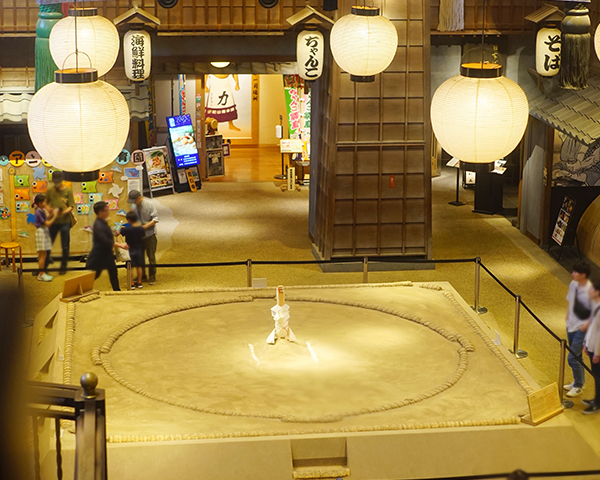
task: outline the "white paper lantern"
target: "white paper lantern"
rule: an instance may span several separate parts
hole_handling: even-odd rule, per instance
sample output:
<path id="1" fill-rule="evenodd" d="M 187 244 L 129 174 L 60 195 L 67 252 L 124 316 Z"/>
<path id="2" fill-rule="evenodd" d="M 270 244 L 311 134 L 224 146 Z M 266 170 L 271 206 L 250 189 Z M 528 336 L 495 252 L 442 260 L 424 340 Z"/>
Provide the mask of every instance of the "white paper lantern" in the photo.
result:
<path id="1" fill-rule="evenodd" d="M 305 30 L 300 33 L 297 38 L 297 63 L 299 76 L 304 79 L 309 81 L 318 79 L 322 74 L 323 69 L 324 41 L 323 35 L 317 29 Z"/>
<path id="2" fill-rule="evenodd" d="M 143 81 L 149 77 L 151 69 L 151 41 L 150 34 L 143 30 L 131 30 L 125 33 L 123 41 L 124 63 L 126 76 L 131 80 L 136 81 Z"/>
<path id="3" fill-rule="evenodd" d="M 30 102 L 27 121 L 30 136 L 36 149 L 51 165 L 64 171 L 66 180 L 82 181 L 97 180 L 98 170 L 112 162 L 123 148 L 128 136 L 130 121 L 128 108 L 125 98 L 116 88 L 105 82 L 97 80 L 97 71 L 90 69 L 85 69 L 76 73 L 57 71 L 55 75 L 56 81 L 45 86 L 36 93 Z"/>
<path id="4" fill-rule="evenodd" d="M 502 68 L 498 65 L 477 63 L 461 65 L 461 75 L 450 78 L 437 89 L 433 97 L 431 107 L 431 119 L 433 131 L 442 147 L 452 156 L 469 163 L 490 163 L 505 157 L 513 151 L 523 137 L 527 125 L 529 112 L 527 97 L 519 85 L 502 75 Z"/>
<path id="5" fill-rule="evenodd" d="M 541 75 L 550 77 L 558 74 L 560 68 L 561 50 L 561 30 L 557 28 L 542 28 L 537 32 L 536 45 L 536 71 Z"/>
<path id="6" fill-rule="evenodd" d="M 336 62 L 342 70 L 350 73 L 353 81 L 365 82 L 374 81 L 374 75 L 380 73 L 390 65 L 396 53 L 398 45 L 398 36 L 394 25 L 386 18 L 379 14 L 379 8 L 354 6 L 351 14 L 342 17 L 333 25 L 330 38 L 332 54 Z"/>
<path id="7" fill-rule="evenodd" d="M 97 70 L 99 76 L 104 76 L 113 66 L 117 58 L 120 42 L 117 30 L 113 23 L 104 17 L 97 15 L 97 8 L 69 9 L 69 15 L 56 23 L 51 32 L 49 40 L 50 52 L 59 69 L 65 69 L 76 68 L 76 61 L 80 67 L 91 67 Z M 80 54 L 75 56 L 75 20 L 77 16 L 77 48 Z"/>
<path id="8" fill-rule="evenodd" d="M 211 65 L 216 68 L 225 68 L 230 65 L 231 62 L 225 61 L 220 61 L 222 62 L 216 61 L 215 62 L 211 62 Z"/>

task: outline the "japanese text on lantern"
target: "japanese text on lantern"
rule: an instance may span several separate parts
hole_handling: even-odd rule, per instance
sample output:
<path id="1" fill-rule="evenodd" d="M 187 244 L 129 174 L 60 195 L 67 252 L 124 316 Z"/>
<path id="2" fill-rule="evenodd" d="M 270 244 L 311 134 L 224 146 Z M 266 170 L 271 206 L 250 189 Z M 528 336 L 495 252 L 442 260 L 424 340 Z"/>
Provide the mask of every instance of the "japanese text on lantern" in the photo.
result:
<path id="1" fill-rule="evenodd" d="M 145 64 L 144 60 L 145 50 L 145 37 L 142 35 L 137 35 L 135 34 L 131 36 L 131 50 L 132 54 L 131 61 L 132 73 L 133 79 L 144 79 L 145 75 Z"/>
<path id="2" fill-rule="evenodd" d="M 561 39 L 560 35 L 548 35 L 544 42 L 545 45 L 547 45 L 548 53 L 545 54 L 544 68 L 546 71 L 555 70 L 559 69 L 560 65 L 560 51 Z"/>
<path id="3" fill-rule="evenodd" d="M 320 46 L 319 37 L 315 35 L 308 35 L 304 40 L 307 48 L 309 52 L 309 56 L 304 65 L 305 69 L 305 77 L 310 78 L 319 78 L 319 65 L 320 65 L 318 57 Z"/>

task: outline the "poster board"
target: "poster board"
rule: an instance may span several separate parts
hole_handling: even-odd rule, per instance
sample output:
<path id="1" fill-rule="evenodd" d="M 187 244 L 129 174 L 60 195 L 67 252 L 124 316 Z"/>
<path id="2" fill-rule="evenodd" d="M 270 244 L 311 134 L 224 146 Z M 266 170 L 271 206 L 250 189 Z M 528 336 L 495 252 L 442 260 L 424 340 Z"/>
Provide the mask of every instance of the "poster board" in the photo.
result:
<path id="1" fill-rule="evenodd" d="M 148 148 L 143 150 L 145 158 L 146 170 L 148 177 L 148 183 L 151 195 L 156 191 L 165 190 L 170 189 L 173 193 L 174 189 L 173 178 L 172 180 L 168 158 L 168 150 L 166 146 Z"/>
<path id="2" fill-rule="evenodd" d="M 571 199 L 569 196 L 565 196 L 555 224 L 555 226 L 552 234 L 552 238 L 558 245 L 562 246 L 563 244 L 570 220 L 572 216 L 575 204 L 575 200 Z"/>
<path id="3" fill-rule="evenodd" d="M 303 153 L 304 147 L 302 139 L 280 139 L 280 153 Z"/>
<path id="4" fill-rule="evenodd" d="M 259 76 L 248 74 L 210 74 L 206 76 L 205 99 L 205 118 L 215 118 L 218 122 L 218 132 L 238 145 L 257 145 L 259 141 Z"/>

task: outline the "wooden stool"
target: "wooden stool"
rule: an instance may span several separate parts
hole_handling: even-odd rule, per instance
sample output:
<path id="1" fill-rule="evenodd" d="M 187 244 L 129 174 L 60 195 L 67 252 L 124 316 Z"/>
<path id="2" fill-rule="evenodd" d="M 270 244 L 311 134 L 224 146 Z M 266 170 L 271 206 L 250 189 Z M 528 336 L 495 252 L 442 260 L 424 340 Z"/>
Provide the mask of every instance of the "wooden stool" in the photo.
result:
<path id="1" fill-rule="evenodd" d="M 12 260 L 13 272 L 16 272 L 15 252 L 18 248 L 20 264 L 21 271 L 23 269 L 22 258 L 22 250 L 20 244 L 16 242 L 6 242 L 1 244 L 0 245 L 0 258 L 2 253 L 2 249 L 6 250 L 5 251 L 6 266 L 8 267 L 9 257 L 9 250 L 13 251 L 12 252 Z M 0 264 L 0 272 L 1 270 L 1 262 Z"/>

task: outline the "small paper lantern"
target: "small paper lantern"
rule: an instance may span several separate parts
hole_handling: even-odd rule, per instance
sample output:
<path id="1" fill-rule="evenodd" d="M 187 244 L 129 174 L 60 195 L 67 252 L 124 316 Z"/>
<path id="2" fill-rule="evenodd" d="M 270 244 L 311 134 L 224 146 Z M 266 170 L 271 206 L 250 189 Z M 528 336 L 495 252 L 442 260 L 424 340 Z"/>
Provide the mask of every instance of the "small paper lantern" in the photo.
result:
<path id="1" fill-rule="evenodd" d="M 353 6 L 351 14 L 342 17 L 333 25 L 330 38 L 333 57 L 341 69 L 351 74 L 351 80 L 357 82 L 374 82 L 374 76 L 387 68 L 391 63 L 396 53 L 398 45 L 398 36 L 394 25 L 386 18 L 379 14 L 379 8 L 373 7 Z"/>
<path id="2" fill-rule="evenodd" d="M 36 93 L 30 103 L 27 122 L 30 136 L 37 151 L 54 167 L 63 170 L 65 179 L 71 181 L 92 181 L 98 179 L 100 169 L 111 163 L 123 148 L 129 132 L 130 119 L 127 103 L 122 94 L 110 84 L 97 80 L 98 74 L 94 69 L 81 69 L 77 72 L 71 71 L 57 71 L 55 75 L 56 81 L 45 86 Z"/>
<path id="3" fill-rule="evenodd" d="M 321 75 L 323 70 L 323 61 L 324 39 L 322 34 L 317 29 L 305 30 L 300 33 L 297 38 L 297 60 L 298 72 L 301 78 L 309 81 L 318 79 Z"/>
<path id="4" fill-rule="evenodd" d="M 150 34 L 143 30 L 130 30 L 124 34 L 123 45 L 125 72 L 128 78 L 133 81 L 143 81 L 149 77 L 151 69 L 151 41 Z"/>
<path id="5" fill-rule="evenodd" d="M 557 28 L 542 28 L 537 32 L 536 47 L 536 71 L 541 75 L 550 77 L 558 74 L 560 68 L 561 48 L 561 30 Z"/>
<path id="6" fill-rule="evenodd" d="M 231 62 L 225 61 L 220 61 L 222 62 L 216 61 L 215 62 L 211 62 L 211 65 L 216 68 L 225 68 L 230 65 Z"/>
<path id="7" fill-rule="evenodd" d="M 79 67 L 90 67 L 98 70 L 98 76 L 104 76 L 113 66 L 117 58 L 120 43 L 117 29 L 111 21 L 97 14 L 97 8 L 78 8 L 69 10 L 69 16 L 62 19 L 52 28 L 49 40 L 50 51 L 53 59 L 59 69 L 69 69 Z M 77 16 L 77 49 L 80 55 L 75 55 L 75 20 Z"/>
<path id="8" fill-rule="evenodd" d="M 502 75 L 502 68 L 499 64 L 462 64 L 460 75 L 450 78 L 437 89 L 433 97 L 431 107 L 431 120 L 434 133 L 442 147 L 452 156 L 469 163 L 490 163 L 502 158 L 511 153 L 522 139 L 527 125 L 529 112 L 527 97 L 519 85 Z"/>

